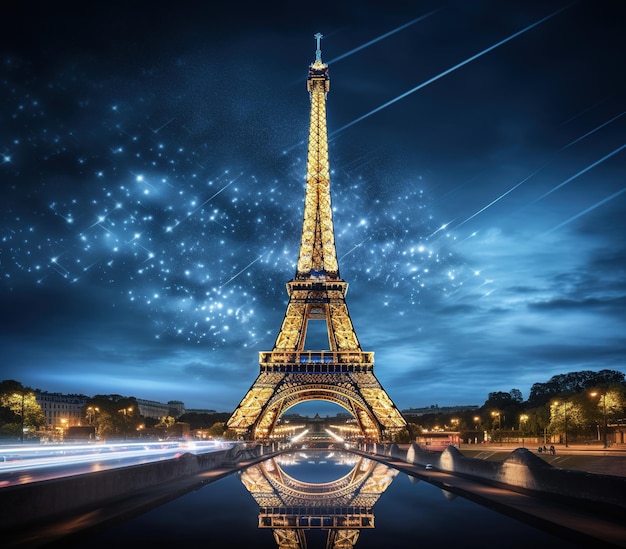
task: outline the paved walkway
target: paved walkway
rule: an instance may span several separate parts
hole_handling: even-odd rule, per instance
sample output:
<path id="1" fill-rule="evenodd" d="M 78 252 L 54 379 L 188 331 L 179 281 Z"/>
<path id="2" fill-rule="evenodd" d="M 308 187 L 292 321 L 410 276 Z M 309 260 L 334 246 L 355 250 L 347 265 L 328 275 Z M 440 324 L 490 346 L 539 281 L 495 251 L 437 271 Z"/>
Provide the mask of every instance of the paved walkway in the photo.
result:
<path id="1" fill-rule="evenodd" d="M 566 446 L 558 443 L 555 447 L 555 455 L 538 451 L 538 447 L 526 446 L 532 452 L 554 466 L 564 469 L 581 470 L 593 473 L 617 476 L 626 476 L 626 445 L 615 445 L 605 449 L 600 445 L 572 445 Z M 520 445 L 510 444 L 462 444 L 459 449 L 465 456 L 475 458 L 490 460 L 501 461 Z"/>

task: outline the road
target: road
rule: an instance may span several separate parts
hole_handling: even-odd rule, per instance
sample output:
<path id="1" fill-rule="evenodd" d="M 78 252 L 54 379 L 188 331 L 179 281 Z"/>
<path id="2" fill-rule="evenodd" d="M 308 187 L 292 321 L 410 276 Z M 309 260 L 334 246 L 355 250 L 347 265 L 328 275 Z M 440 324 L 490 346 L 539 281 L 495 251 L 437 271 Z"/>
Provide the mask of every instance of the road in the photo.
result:
<path id="1" fill-rule="evenodd" d="M 185 453 L 204 453 L 228 448 L 232 444 L 223 442 L 167 441 L 163 442 L 131 442 L 72 444 L 46 444 L 0 445 L 0 488 L 10 486 L 94 472 L 120 467 L 124 467 L 175 458 Z"/>

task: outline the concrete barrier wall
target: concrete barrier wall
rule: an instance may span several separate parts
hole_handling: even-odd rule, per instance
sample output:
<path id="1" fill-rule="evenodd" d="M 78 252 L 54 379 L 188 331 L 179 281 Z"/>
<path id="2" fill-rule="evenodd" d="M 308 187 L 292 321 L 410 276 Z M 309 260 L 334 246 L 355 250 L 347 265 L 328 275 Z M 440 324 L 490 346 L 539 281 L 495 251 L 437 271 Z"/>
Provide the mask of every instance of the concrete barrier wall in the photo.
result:
<path id="1" fill-rule="evenodd" d="M 377 444 L 375 454 L 402 460 L 412 464 L 425 465 L 430 464 L 442 471 L 532 491 L 592 502 L 603 503 L 626 508 L 626 477 L 611 476 L 557 468 L 546 462 L 525 448 L 517 448 L 502 462 L 465 457 L 455 446 L 449 446 L 442 452 L 427 450 L 413 442 L 404 453 L 394 443 L 382 449 Z"/>
<path id="2" fill-rule="evenodd" d="M 8 487 L 0 489 L 0 529 L 11 528 L 60 515 L 79 509 L 83 509 L 110 502 L 130 494 L 189 477 L 208 470 L 226 466 L 233 466 L 238 462 L 260 456 L 264 452 L 262 447 L 235 446 L 231 449 L 196 455 L 192 454 L 184 454 L 177 458 L 152 463 L 107 470 L 46 481 Z"/>

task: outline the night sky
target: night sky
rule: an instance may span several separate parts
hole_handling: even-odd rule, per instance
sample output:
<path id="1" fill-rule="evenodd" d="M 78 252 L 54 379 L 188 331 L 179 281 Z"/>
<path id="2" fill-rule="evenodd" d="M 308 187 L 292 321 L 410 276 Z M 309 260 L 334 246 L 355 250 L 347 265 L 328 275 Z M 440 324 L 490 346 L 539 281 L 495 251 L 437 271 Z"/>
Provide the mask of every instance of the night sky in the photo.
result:
<path id="1" fill-rule="evenodd" d="M 33 2 L 5 1 L 0 25 L 1 377 L 50 392 L 123 395 L 159 401 L 182 400 L 186 407 L 233 411 L 258 374 L 258 351 L 271 351 L 289 299 L 284 284 L 295 275 L 302 221 L 309 110 L 306 74 L 315 57 L 315 32 L 322 32 L 322 59 L 329 64 L 328 125 L 336 244 L 342 278 L 351 285 L 346 300 L 363 351 L 375 351 L 375 374 L 399 408 L 484 403 L 489 392 L 519 389 L 526 400 L 532 385 L 558 374 L 583 370 L 626 370 L 626 31 L 620 2 L 519 1 L 242 3 L 174 2 Z"/>

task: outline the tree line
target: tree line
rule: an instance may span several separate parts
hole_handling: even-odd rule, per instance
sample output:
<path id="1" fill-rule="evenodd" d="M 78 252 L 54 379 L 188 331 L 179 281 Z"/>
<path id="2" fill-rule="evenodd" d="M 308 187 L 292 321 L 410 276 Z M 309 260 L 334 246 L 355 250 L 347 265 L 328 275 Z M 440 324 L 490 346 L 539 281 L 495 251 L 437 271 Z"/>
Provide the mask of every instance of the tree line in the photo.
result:
<path id="1" fill-rule="evenodd" d="M 455 414 L 437 412 L 416 416 L 405 415 L 410 428 L 398 436 L 397 441 L 409 441 L 422 431 L 448 430 L 461 432 L 463 438 L 482 438 L 486 432 L 491 439 L 499 440 L 508 435 L 533 437 L 556 436 L 567 442 L 596 440 L 608 430 L 626 427 L 626 389 L 625 374 L 616 370 L 584 371 L 555 375 L 544 383 L 535 383 L 531 388 L 529 397 L 525 402 L 520 390 L 490 392 L 487 399 L 479 409 Z M 186 424 L 191 431 L 203 430 L 208 437 L 221 438 L 235 438 L 235 434 L 228 431 L 225 424 L 231 413 L 187 413 L 175 418 L 174 413 L 157 419 L 141 416 L 136 398 L 113 394 L 91 396 L 83 407 L 81 425 L 92 425 L 99 438 L 113 439 L 147 437 L 165 438 L 180 435 L 179 424 Z M 0 439 L 35 439 L 42 435 L 45 425 L 45 417 L 33 390 L 14 380 L 0 381 Z"/>
<path id="2" fill-rule="evenodd" d="M 532 385 L 528 399 L 524 402 L 521 391 L 515 388 L 508 392 L 490 392 L 487 399 L 479 409 L 455 414 L 435 413 L 417 416 L 408 416 L 412 433 L 428 430 L 447 430 L 460 431 L 464 439 L 480 438 L 485 435 L 497 441 L 507 436 L 524 437 L 557 437 L 562 442 L 590 442 L 600 439 L 606 434 L 605 427 L 611 433 L 617 428 L 626 428 L 626 385 L 624 373 L 613 370 L 590 371 L 586 370 L 555 375 L 546 382 Z"/>

